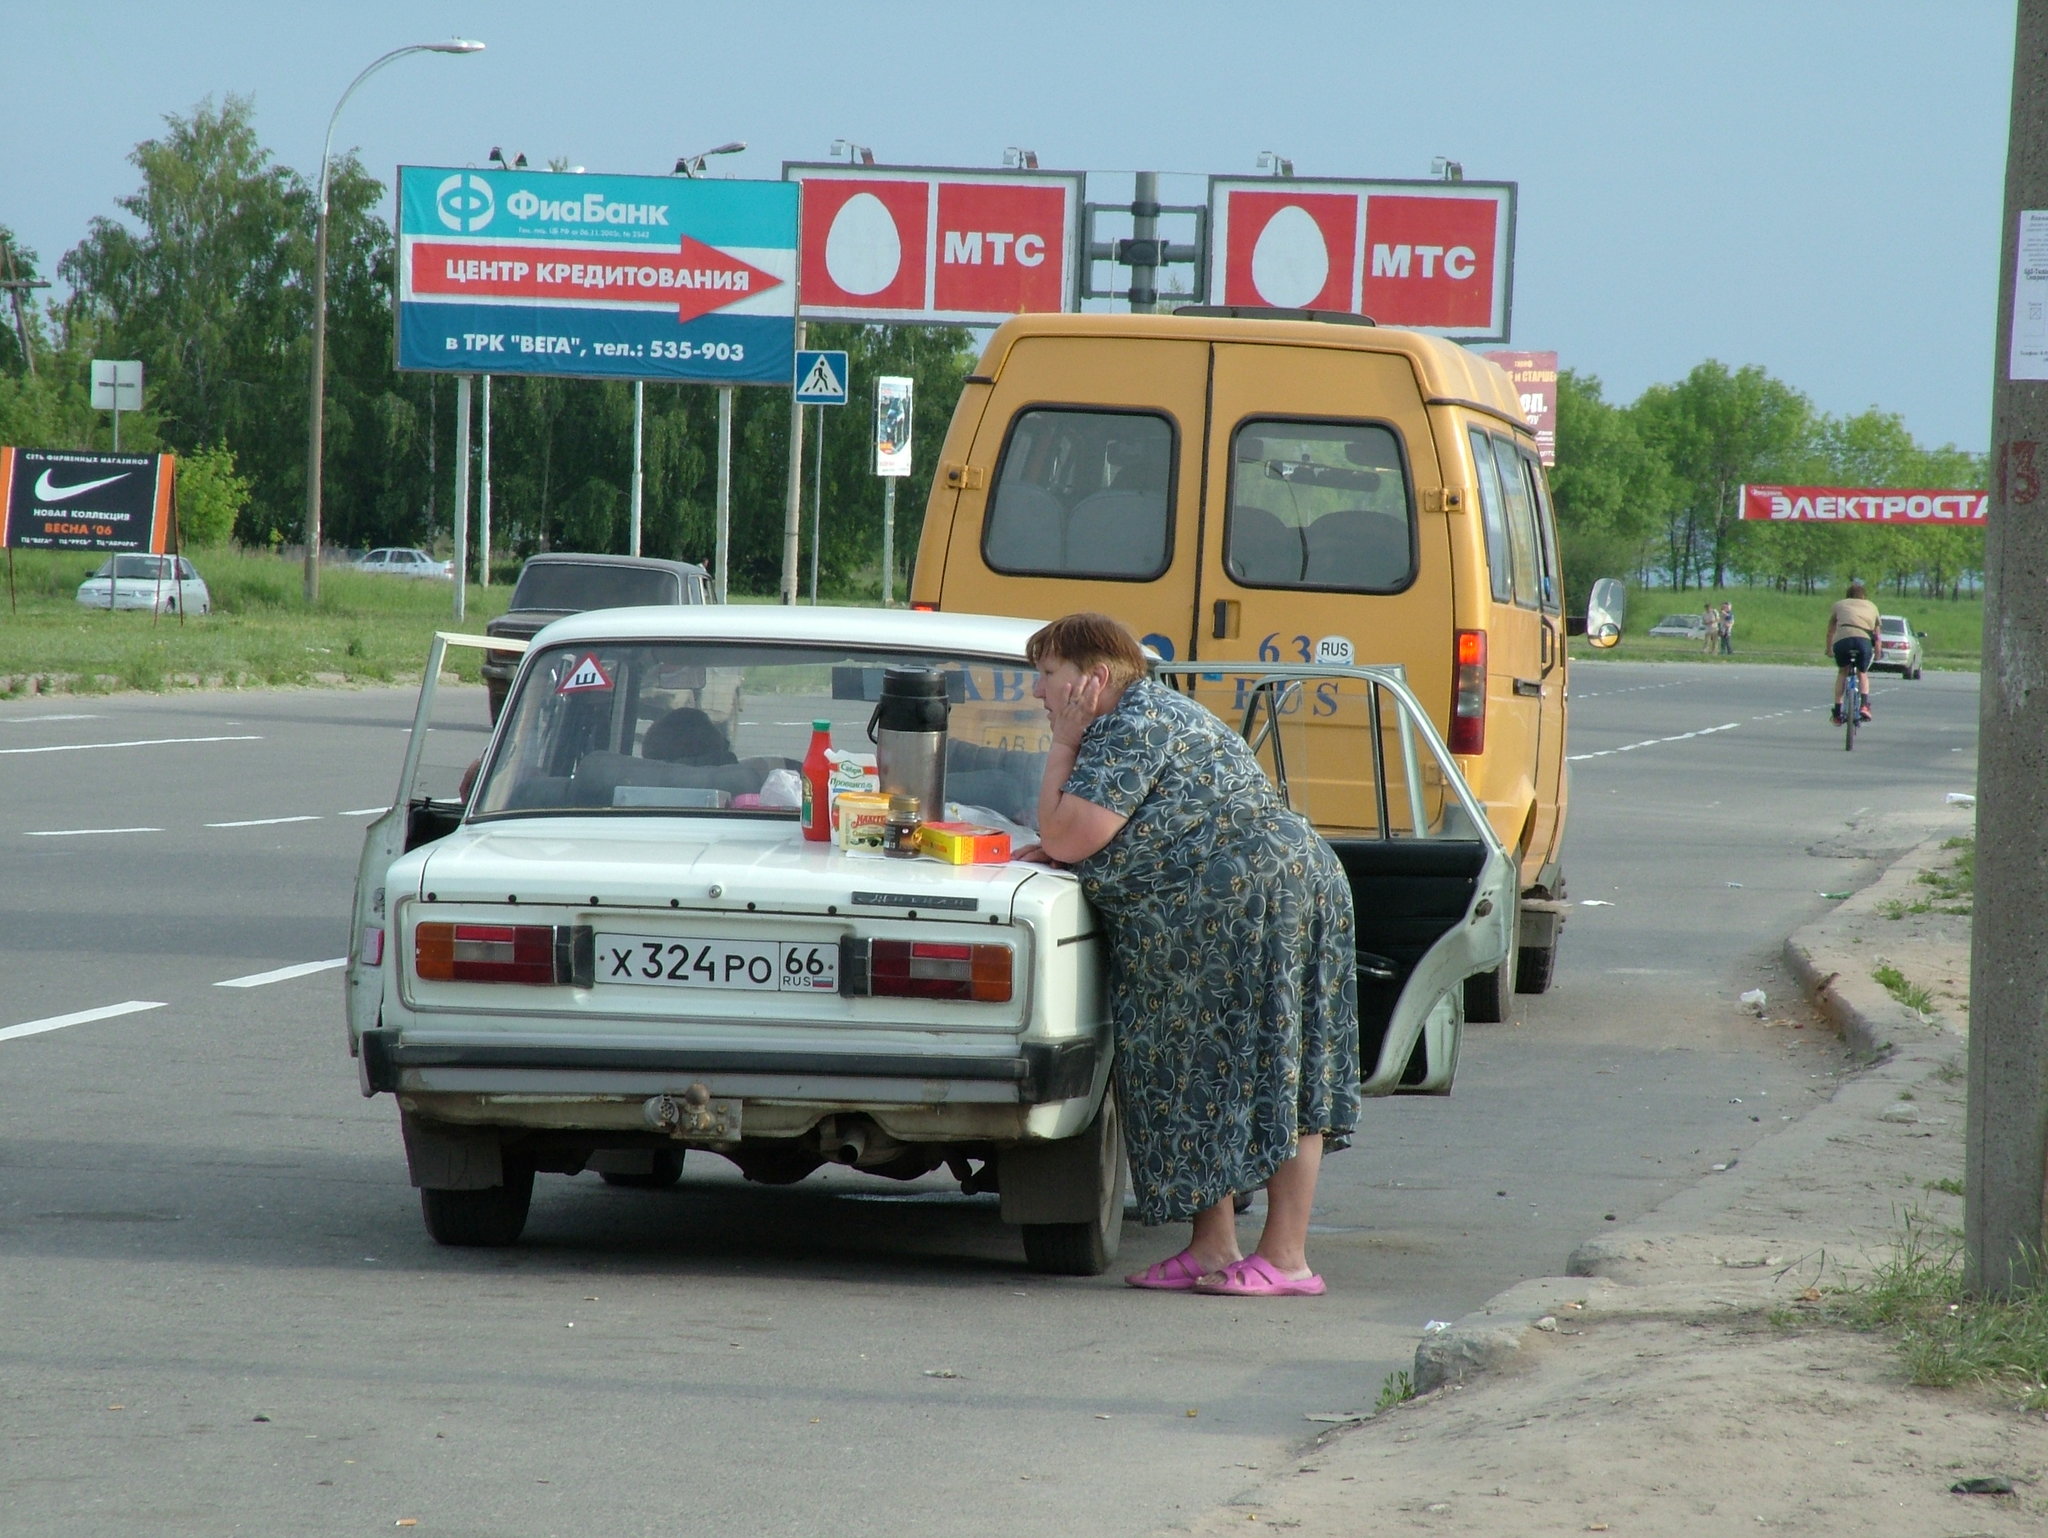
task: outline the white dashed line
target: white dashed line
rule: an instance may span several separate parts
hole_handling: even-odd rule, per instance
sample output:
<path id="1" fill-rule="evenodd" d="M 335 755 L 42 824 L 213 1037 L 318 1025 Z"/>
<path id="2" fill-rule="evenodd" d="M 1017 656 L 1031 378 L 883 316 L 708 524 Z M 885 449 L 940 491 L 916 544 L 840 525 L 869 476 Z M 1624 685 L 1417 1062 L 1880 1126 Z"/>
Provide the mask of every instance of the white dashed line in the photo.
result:
<path id="1" fill-rule="evenodd" d="M 52 714 L 35 716 L 14 716 L 0 717 L 0 721 L 15 724 L 32 724 L 46 722 L 64 722 L 102 719 L 102 716 L 87 714 Z"/>
<path id="2" fill-rule="evenodd" d="M 145 833 L 159 833 L 165 830 L 159 827 L 128 827 L 122 828 L 78 829 L 66 830 L 25 830 L 23 836 L 34 837 L 61 837 Z"/>
<path id="3" fill-rule="evenodd" d="M 321 820 L 319 816 L 311 814 L 299 815 L 204 824 L 208 828 L 219 829 L 268 826 L 293 823 L 300 823 Z"/>
<path id="4" fill-rule="evenodd" d="M 262 973 L 217 982 L 214 986 L 228 988 L 252 988 L 339 968 L 346 964 L 346 957 L 287 966 Z"/>
<path id="5" fill-rule="evenodd" d="M 1727 723 L 1718 726 L 1662 738 L 1629 744 L 1618 748 L 1568 756 L 1570 761 L 1579 761 L 1634 751 L 1643 748 L 1702 737 L 1739 728 L 1740 723 Z"/>
<path id="6" fill-rule="evenodd" d="M 335 814 L 342 817 L 371 816 L 378 816 L 387 812 L 391 809 L 389 805 L 348 810 Z"/>
<path id="7" fill-rule="evenodd" d="M 128 1001 L 123 1003 L 28 1022 L 0 1029 L 0 1041 L 53 1031 L 74 1025 L 165 1007 L 165 1003 L 160 1001 Z"/>
<path id="8" fill-rule="evenodd" d="M 136 740 L 104 743 L 93 743 L 0 749 L 0 754 L 12 755 L 33 754 L 163 745 L 193 744 L 263 740 L 259 735 L 235 735 Z"/>

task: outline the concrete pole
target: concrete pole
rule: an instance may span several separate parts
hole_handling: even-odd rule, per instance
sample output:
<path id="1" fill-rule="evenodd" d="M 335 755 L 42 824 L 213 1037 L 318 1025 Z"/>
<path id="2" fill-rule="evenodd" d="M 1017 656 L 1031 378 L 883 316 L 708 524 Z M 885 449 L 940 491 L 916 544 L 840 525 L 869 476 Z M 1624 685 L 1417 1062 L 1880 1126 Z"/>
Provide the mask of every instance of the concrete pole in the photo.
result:
<path id="1" fill-rule="evenodd" d="M 822 403 L 813 409 L 816 441 L 813 454 L 814 483 L 813 487 L 809 595 L 811 605 L 816 607 L 818 600 L 820 548 L 822 529 L 822 477 L 824 456 L 823 425 L 826 407 Z"/>
<path id="2" fill-rule="evenodd" d="M 636 380 L 634 384 L 633 445 L 632 458 L 629 554 L 635 557 L 641 556 L 643 499 L 644 382 Z"/>
<path id="3" fill-rule="evenodd" d="M 797 403 L 792 388 L 787 482 L 780 600 L 785 606 L 796 603 L 798 589 L 801 516 L 801 480 L 803 437 L 803 407 Z M 800 350 L 806 346 L 807 324 L 800 319 L 795 325 L 795 347 Z"/>
<path id="4" fill-rule="evenodd" d="M 722 386 L 718 391 L 717 464 L 715 502 L 715 568 L 714 577 L 716 602 L 728 602 L 729 581 L 732 433 L 734 395 L 732 386 Z"/>
<path id="5" fill-rule="evenodd" d="M 2013 355 L 2017 284 L 2037 300 L 2047 297 L 2048 223 L 2048 0 L 2018 0 L 2001 252 L 1991 440 L 1992 488 L 1986 528 L 1986 593 L 1980 703 L 1976 895 L 1971 968 L 1966 1157 L 1965 1285 L 1974 1294 L 2004 1297 L 2048 1286 L 2048 959 L 2048 709 L 2042 674 L 2048 665 L 2048 377 L 2048 361 Z"/>
<path id="6" fill-rule="evenodd" d="M 490 581 L 492 518 L 491 485 L 491 418 L 492 376 L 485 374 L 481 380 L 479 538 L 478 565 L 480 586 L 489 587 Z"/>
<path id="7" fill-rule="evenodd" d="M 470 481 L 470 443 L 472 404 L 472 375 L 458 375 L 454 455 L 456 470 L 454 501 L 453 619 L 460 624 L 465 618 L 466 602 Z"/>
<path id="8" fill-rule="evenodd" d="M 883 519 L 881 601 L 883 608 L 891 607 L 893 598 L 893 526 L 898 477 L 890 476 L 884 478 L 885 489 Z"/>

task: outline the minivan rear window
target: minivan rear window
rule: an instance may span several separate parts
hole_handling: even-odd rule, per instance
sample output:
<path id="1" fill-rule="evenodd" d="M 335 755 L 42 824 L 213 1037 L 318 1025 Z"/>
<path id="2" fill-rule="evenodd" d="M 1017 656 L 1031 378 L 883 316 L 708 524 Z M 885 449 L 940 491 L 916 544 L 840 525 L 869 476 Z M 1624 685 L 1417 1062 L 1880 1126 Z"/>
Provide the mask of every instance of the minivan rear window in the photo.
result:
<path id="1" fill-rule="evenodd" d="M 1011 574 L 1146 580 L 1162 575 L 1171 557 L 1170 522 L 1174 482 L 1174 428 L 1167 418 L 1156 414 L 1067 408 L 1037 408 L 1022 412 L 1012 422 L 984 527 L 983 552 L 989 568 Z"/>
<path id="2" fill-rule="evenodd" d="M 1241 585 L 1384 592 L 1405 588 L 1414 576 L 1416 559 L 1410 498 L 1399 441 L 1390 429 L 1375 424 L 1254 418 L 1241 424 L 1233 436 L 1226 560 L 1231 574 Z"/>

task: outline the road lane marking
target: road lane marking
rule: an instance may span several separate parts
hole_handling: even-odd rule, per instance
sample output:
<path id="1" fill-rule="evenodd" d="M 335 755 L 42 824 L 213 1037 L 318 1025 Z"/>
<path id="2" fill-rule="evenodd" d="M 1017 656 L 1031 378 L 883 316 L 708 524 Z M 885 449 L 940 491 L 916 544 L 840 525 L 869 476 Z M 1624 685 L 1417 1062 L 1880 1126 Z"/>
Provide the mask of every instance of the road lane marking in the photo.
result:
<path id="1" fill-rule="evenodd" d="M 342 967 L 346 964 L 346 957 L 291 965 L 265 972 L 217 982 L 214 986 L 228 988 L 253 988 Z"/>
<path id="2" fill-rule="evenodd" d="M 32 716 L 12 716 L 0 717 L 0 721 L 18 724 L 27 724 L 45 722 L 62 722 L 104 719 L 100 716 L 91 714 L 52 714 Z"/>
<path id="3" fill-rule="evenodd" d="M 206 828 L 220 829 L 265 826 L 321 820 L 318 815 L 310 814 L 298 815 L 204 824 Z"/>
<path id="4" fill-rule="evenodd" d="M 148 746 L 264 740 L 259 735 L 235 735 L 148 739 L 103 743 L 56 745 L 0 749 L 0 755 L 32 754 Z"/>
<path id="5" fill-rule="evenodd" d="M 90 836 L 106 834 L 159 833 L 165 830 L 159 827 L 129 827 L 125 828 L 111 828 L 56 830 L 25 830 L 23 836 L 34 837 L 55 837 Z"/>
<path id="6" fill-rule="evenodd" d="M 334 815 L 345 817 L 366 816 L 378 816 L 390 811 L 390 806 L 369 807 L 344 811 Z"/>
<path id="7" fill-rule="evenodd" d="M 165 1007 L 163 1001 L 128 1001 L 123 1003 L 28 1022 L 0 1029 L 0 1041 L 8 1040 L 61 1029 L 70 1026 Z"/>
<path id="8" fill-rule="evenodd" d="M 1737 729 L 1741 723 L 1732 722 L 1691 732 L 1634 743 L 1612 749 L 1580 754 L 1569 755 L 1569 761 L 1579 761 L 1629 752 L 1652 746 L 1694 739 L 1721 732 Z"/>

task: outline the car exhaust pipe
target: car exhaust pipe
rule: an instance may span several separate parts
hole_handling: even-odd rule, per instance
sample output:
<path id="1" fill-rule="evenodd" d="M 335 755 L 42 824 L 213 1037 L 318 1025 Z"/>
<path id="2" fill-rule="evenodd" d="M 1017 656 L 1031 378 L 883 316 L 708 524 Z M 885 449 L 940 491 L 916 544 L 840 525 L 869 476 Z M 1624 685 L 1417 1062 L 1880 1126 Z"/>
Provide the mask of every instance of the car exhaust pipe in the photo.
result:
<path id="1" fill-rule="evenodd" d="M 836 1123 L 830 1136 L 825 1142 L 825 1150 L 829 1158 L 842 1165 L 857 1166 L 868 1151 L 869 1140 L 866 1125 L 861 1120 L 852 1120 L 842 1123 Z"/>

